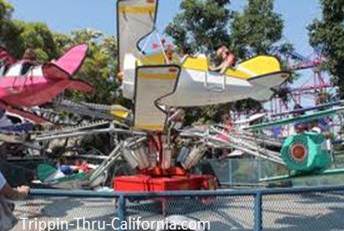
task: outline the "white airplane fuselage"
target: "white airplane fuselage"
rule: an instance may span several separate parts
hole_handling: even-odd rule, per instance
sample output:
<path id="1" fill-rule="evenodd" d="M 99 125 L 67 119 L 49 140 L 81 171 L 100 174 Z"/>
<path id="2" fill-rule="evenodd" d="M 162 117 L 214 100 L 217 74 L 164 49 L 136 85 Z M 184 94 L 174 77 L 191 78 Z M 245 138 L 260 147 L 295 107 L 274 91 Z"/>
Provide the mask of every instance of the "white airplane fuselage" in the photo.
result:
<path id="1" fill-rule="evenodd" d="M 176 107 L 182 107 L 199 106 L 217 104 L 236 101 L 247 97 L 252 90 L 253 86 L 246 80 L 225 76 L 218 73 L 210 72 L 205 72 L 187 69 L 182 69 L 175 91 L 172 95 L 162 98 L 160 103 L 164 105 Z"/>
<path id="2" fill-rule="evenodd" d="M 166 96 L 162 95 L 156 96 L 159 100 L 158 104 L 174 107 L 186 107 L 210 105 L 237 101 L 244 99 L 251 98 L 262 101 L 267 100 L 273 95 L 271 88 L 277 87 L 287 79 L 288 74 L 284 72 L 278 72 L 267 75 L 249 79 L 245 79 L 233 77 L 215 72 L 204 71 L 184 68 L 183 66 L 180 66 L 180 73 L 176 81 L 175 90 Z M 136 64 L 137 64 L 136 59 L 132 56 L 127 56 L 125 62 L 124 79 L 122 87 L 124 97 L 130 99 L 134 100 L 135 92 Z M 158 81 L 163 81 L 163 77 L 161 77 Z M 147 89 L 148 91 L 153 89 Z M 163 65 L 159 67 L 160 69 Z"/>

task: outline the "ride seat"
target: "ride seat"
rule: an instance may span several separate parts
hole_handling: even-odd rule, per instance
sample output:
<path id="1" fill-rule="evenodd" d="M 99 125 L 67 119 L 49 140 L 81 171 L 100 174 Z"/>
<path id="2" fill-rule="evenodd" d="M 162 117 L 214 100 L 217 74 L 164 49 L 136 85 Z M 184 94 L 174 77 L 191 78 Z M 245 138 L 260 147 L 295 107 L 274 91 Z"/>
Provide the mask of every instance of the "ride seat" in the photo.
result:
<path id="1" fill-rule="evenodd" d="M 6 73 L 6 76 L 21 76 L 27 74 L 30 69 L 35 65 L 34 62 L 27 60 L 22 60 L 14 64 L 9 67 Z"/>
<path id="2" fill-rule="evenodd" d="M 4 63 L 0 61 L 0 76 L 4 76 L 6 73 L 8 69 L 8 65 L 7 65 Z"/>

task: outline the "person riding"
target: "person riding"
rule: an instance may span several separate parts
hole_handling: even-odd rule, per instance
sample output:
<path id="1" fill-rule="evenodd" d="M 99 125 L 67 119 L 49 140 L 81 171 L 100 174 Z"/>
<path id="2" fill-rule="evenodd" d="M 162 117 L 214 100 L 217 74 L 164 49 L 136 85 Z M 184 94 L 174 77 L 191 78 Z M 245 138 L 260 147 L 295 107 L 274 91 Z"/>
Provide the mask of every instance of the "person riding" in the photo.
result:
<path id="1" fill-rule="evenodd" d="M 6 49 L 0 46 L 0 76 L 5 75 L 7 71 L 11 65 L 15 63 L 15 59 L 8 53 Z"/>
<path id="2" fill-rule="evenodd" d="M 235 64 L 235 57 L 233 53 L 224 45 L 221 45 L 216 51 L 216 59 L 219 60 L 219 65 L 215 67 L 214 66 L 210 67 L 209 66 L 210 71 L 217 71 L 222 74 L 224 74 L 226 70 L 230 67 L 233 67 Z"/>
<path id="3" fill-rule="evenodd" d="M 37 58 L 36 53 L 33 49 L 29 48 L 27 49 L 26 49 L 22 57 L 23 62 L 24 61 L 21 72 L 22 75 L 26 74 L 29 70 L 32 67 L 36 65 L 37 65 Z"/>
<path id="4" fill-rule="evenodd" d="M 170 64 L 174 62 L 174 50 L 172 45 L 167 45 L 165 50 L 164 50 L 167 60 L 166 59 L 166 64 Z"/>

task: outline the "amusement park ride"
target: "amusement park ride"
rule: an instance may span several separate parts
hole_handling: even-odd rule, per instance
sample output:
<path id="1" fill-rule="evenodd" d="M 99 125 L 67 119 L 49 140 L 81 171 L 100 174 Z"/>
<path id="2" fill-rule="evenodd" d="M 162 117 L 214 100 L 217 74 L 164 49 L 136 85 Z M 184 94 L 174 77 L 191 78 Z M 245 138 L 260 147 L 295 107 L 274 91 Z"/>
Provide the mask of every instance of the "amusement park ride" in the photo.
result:
<path id="1" fill-rule="evenodd" d="M 287 93 L 290 100 L 290 97 L 294 105 L 313 104 L 325 103 L 326 101 L 323 97 L 328 93 L 334 93 L 330 91 L 335 88 L 327 79 L 322 70 L 322 64 L 327 60 L 320 54 L 322 53 L 316 51 L 312 54 L 306 57 L 298 53 L 293 51 L 294 52 L 288 52 L 285 54 L 281 54 L 277 51 L 277 55 L 281 56 L 286 63 L 288 71 L 298 72 L 302 71 L 309 70 L 314 73 L 309 77 L 303 77 L 302 82 L 299 86 L 295 87 L 295 84 L 286 88 Z M 273 114 L 277 115 L 281 113 L 290 111 L 292 104 L 288 104 L 285 99 L 281 99 L 279 96 L 274 96 L 270 101 L 270 108 Z M 306 98 L 309 102 L 304 102 Z"/>
<path id="2" fill-rule="evenodd" d="M 115 191 L 153 191 L 217 189 L 217 181 L 215 176 L 206 174 L 193 174 L 192 170 L 200 161 L 209 147 L 240 151 L 256 158 L 262 158 L 284 166 L 289 170 L 290 175 L 264 179 L 264 181 L 280 181 L 300 176 L 342 173 L 342 169 L 328 170 L 332 161 L 329 151 L 325 146 L 329 138 L 321 133 L 312 131 L 315 120 L 341 115 L 344 110 L 341 102 L 283 113 L 287 118 L 251 125 L 267 118 L 266 114 L 255 115 L 247 121 L 235 121 L 231 126 L 219 124 L 183 129 L 174 126 L 176 118 L 182 117 L 182 108 L 226 103 L 250 98 L 259 101 L 267 101 L 273 96 L 275 91 L 290 77 L 290 73 L 283 70 L 278 59 L 272 56 L 264 55 L 254 57 L 244 61 L 222 73 L 208 71 L 208 61 L 205 55 L 177 57 L 176 53 L 172 63 L 166 56 L 163 45 L 160 52 L 150 53 L 145 51 L 149 38 L 154 32 L 159 0 L 119 0 L 117 4 L 118 58 L 118 67 L 123 78 L 121 86 L 123 97 L 133 101 L 133 111 L 118 105 L 101 105 L 81 102 L 77 103 L 62 99 L 58 96 L 65 90 L 69 89 L 87 92 L 92 89 L 89 84 L 70 79 L 81 66 L 87 51 L 87 45 L 76 46 L 59 59 L 42 65 L 33 65 L 23 74 L 22 70 L 26 60 L 17 62 L 3 49 L 0 54 L 2 75 L 0 82 L 0 95 L 1 107 L 8 112 L 18 114 L 34 124 L 41 124 L 47 120 L 37 116 L 33 111 L 45 111 L 46 103 L 53 107 L 52 114 L 57 109 L 92 118 L 92 123 L 88 121 L 78 126 L 64 127 L 54 130 L 46 128 L 39 130 L 22 130 L 14 129 L 20 125 L 0 126 L 0 141 L 18 143 L 41 150 L 47 148 L 36 144 L 57 140 L 103 133 L 111 134 L 115 141 L 113 151 L 97 166 L 79 166 L 83 171 L 76 172 L 69 168 L 69 174 L 45 163 L 37 168 L 37 177 L 43 183 L 53 187 L 72 188 L 94 188 L 104 183 L 109 177 L 109 169 L 115 165 L 120 158 L 126 160 L 130 167 L 137 172 L 133 175 L 115 176 L 111 182 Z M 273 128 L 294 124 L 299 123 L 297 131 L 288 137 L 272 136 L 269 132 Z M 177 136 L 182 142 L 183 146 L 177 153 L 174 141 Z M 311 110 L 318 111 L 311 114 L 304 114 Z"/>

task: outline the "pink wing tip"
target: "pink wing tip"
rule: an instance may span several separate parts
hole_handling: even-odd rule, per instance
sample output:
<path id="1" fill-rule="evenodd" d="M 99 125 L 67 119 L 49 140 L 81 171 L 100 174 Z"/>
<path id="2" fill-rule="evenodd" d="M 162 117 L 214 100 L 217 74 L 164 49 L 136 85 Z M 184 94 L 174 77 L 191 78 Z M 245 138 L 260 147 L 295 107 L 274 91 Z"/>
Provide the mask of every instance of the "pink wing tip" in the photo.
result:
<path id="1" fill-rule="evenodd" d="M 83 63 L 83 62 L 86 57 L 88 49 L 88 45 L 86 44 L 82 44 L 74 46 L 70 49 L 60 58 L 56 61 L 52 62 L 56 65 L 65 71 L 70 75 L 74 75 L 79 69 Z"/>

